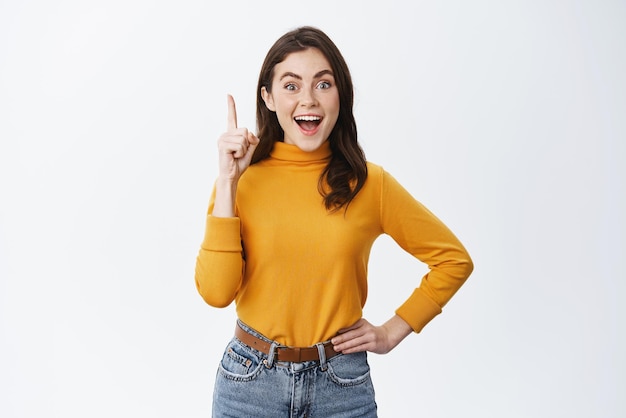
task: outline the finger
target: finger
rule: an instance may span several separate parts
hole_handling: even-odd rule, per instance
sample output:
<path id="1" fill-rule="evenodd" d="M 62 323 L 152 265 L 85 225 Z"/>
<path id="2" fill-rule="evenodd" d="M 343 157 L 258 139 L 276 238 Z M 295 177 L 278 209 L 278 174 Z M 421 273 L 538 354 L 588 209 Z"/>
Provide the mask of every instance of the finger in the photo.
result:
<path id="1" fill-rule="evenodd" d="M 360 351 L 365 351 L 369 349 L 373 342 L 364 336 L 361 336 L 345 341 L 342 343 L 333 345 L 333 349 L 338 352 L 348 353 Z"/>
<path id="2" fill-rule="evenodd" d="M 225 133 L 221 136 L 218 141 L 218 147 L 228 146 L 228 144 L 239 144 L 243 145 L 247 148 L 249 145 L 249 135 L 247 130 L 243 129 L 244 132 L 240 134 L 236 130 L 234 134 Z"/>
<path id="3" fill-rule="evenodd" d="M 370 351 L 375 352 L 375 351 L 371 346 L 370 344 L 361 344 L 363 345 L 359 345 L 348 348 L 344 348 L 340 350 L 335 349 L 335 350 L 344 354 L 351 354 L 359 352 L 368 351 Z"/>
<path id="4" fill-rule="evenodd" d="M 250 159 L 252 158 L 252 154 L 254 154 L 256 148 L 259 144 L 260 143 L 260 139 L 255 135 L 253 133 L 249 132 L 247 138 L 247 142 L 248 148 L 247 153 L 250 157 Z"/>
<path id="5" fill-rule="evenodd" d="M 260 142 L 260 140 L 254 133 L 250 132 L 248 134 L 248 141 L 250 145 L 256 147 Z"/>
<path id="6" fill-rule="evenodd" d="M 228 96 L 227 94 L 228 109 L 227 130 L 230 131 L 237 129 L 237 119 L 236 108 L 234 100 L 234 98 L 229 94 Z"/>
<path id="7" fill-rule="evenodd" d="M 246 154 L 249 147 L 249 143 L 245 140 L 237 140 L 233 141 L 227 140 L 221 141 L 219 145 L 219 149 L 222 153 L 226 154 L 230 154 L 236 159 L 241 158 Z"/>
<path id="8" fill-rule="evenodd" d="M 335 345 L 341 345 L 355 340 L 356 339 L 361 338 L 364 334 L 365 333 L 358 331 L 360 330 L 350 330 L 336 336 L 331 339 L 331 342 Z"/>
<path id="9" fill-rule="evenodd" d="M 256 148 L 260 142 L 259 138 L 254 135 L 254 134 L 250 132 L 247 137 L 247 141 L 246 160 L 249 163 L 251 160 Z"/>

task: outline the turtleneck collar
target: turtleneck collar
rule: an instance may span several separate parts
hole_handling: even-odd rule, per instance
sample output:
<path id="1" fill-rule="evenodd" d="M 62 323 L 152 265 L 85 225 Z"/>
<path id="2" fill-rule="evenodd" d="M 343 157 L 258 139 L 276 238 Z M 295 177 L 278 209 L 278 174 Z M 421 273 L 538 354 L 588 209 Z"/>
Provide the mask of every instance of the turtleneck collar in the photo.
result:
<path id="1" fill-rule="evenodd" d="M 330 142 L 327 140 L 316 150 L 308 152 L 302 150 L 295 145 L 287 144 L 283 142 L 275 142 L 272 150 L 269 156 L 274 159 L 297 162 L 307 162 L 322 161 L 328 159 L 331 155 Z"/>

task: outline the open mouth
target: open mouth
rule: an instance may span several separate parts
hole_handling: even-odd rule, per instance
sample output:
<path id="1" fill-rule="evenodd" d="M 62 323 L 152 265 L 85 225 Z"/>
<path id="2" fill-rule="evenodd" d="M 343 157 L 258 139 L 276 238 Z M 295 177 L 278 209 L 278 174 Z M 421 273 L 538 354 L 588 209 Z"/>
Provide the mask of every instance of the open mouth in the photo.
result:
<path id="1" fill-rule="evenodd" d="M 301 129 L 305 131 L 315 131 L 318 127 L 322 121 L 322 117 L 313 115 L 304 115 L 300 116 L 296 116 L 294 119 Z"/>

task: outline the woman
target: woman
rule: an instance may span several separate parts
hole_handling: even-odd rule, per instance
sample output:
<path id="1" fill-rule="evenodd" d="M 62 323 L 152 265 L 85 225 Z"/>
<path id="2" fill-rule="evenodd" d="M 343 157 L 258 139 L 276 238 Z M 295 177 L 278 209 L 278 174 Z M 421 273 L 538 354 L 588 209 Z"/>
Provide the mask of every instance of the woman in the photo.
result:
<path id="1" fill-rule="evenodd" d="M 219 172 L 209 206 L 205 235 L 197 260 L 195 281 L 200 295 L 212 306 L 225 307 L 235 300 L 238 318 L 235 335 L 227 347 L 217 373 L 213 406 L 213 416 L 254 417 L 303 416 L 322 417 L 376 417 L 376 408 L 366 352 L 387 353 L 412 332 L 419 332 L 443 307 L 472 272 L 472 261 L 463 246 L 447 227 L 418 202 L 382 168 L 366 161 L 359 145 L 353 111 L 353 86 L 347 65 L 334 43 L 321 30 L 304 26 L 282 36 L 269 51 L 262 66 L 257 91 L 258 136 L 237 125 L 235 102 L 228 96 L 228 129 L 218 140 Z M 386 323 L 377 327 L 361 317 L 367 294 L 367 263 L 373 241 L 382 233 L 390 235 L 402 248 L 431 267 L 421 284 Z"/>

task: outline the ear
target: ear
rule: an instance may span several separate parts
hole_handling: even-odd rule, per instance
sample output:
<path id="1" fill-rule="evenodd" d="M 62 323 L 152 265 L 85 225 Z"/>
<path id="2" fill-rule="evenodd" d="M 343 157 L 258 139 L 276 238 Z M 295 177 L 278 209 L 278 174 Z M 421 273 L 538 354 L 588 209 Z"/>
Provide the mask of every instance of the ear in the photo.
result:
<path id="1" fill-rule="evenodd" d="M 271 93 L 268 92 L 265 86 L 264 85 L 261 89 L 261 95 L 264 101 L 266 106 L 270 111 L 275 112 L 276 110 L 274 104 L 273 98 Z"/>

